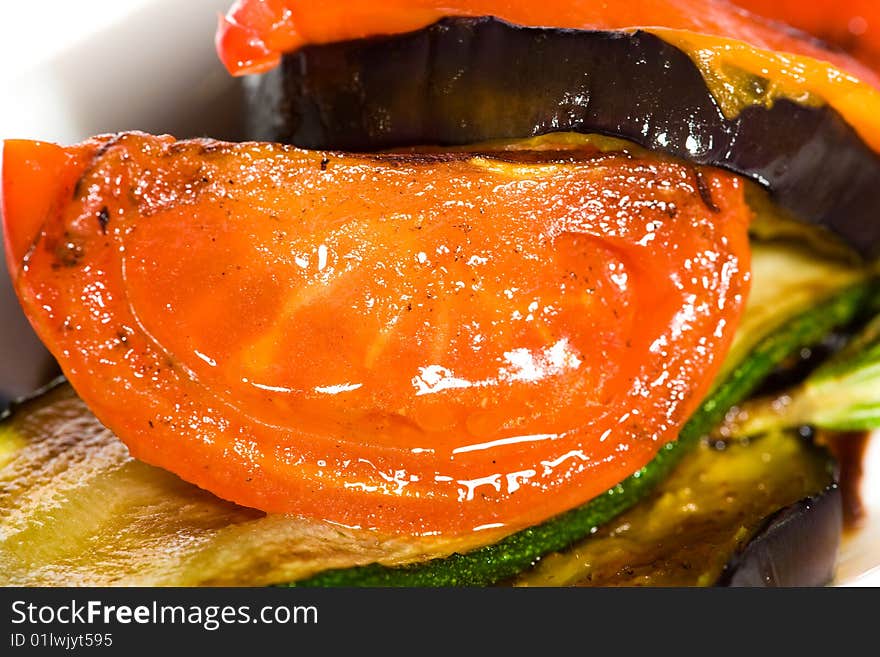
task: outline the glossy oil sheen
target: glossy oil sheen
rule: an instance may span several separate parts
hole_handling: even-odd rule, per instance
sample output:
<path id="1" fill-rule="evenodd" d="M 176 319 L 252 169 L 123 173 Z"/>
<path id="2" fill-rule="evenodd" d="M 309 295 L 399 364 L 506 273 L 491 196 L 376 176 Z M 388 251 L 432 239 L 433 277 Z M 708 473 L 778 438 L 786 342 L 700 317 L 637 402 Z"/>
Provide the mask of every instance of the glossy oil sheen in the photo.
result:
<path id="1" fill-rule="evenodd" d="M 748 286 L 747 212 L 740 181 L 729 175 L 650 157 L 592 152 L 486 155 L 339 156 L 268 145 L 185 142 L 128 134 L 68 151 L 81 177 L 68 189 L 30 191 L 55 194 L 56 201 L 30 251 L 14 254 L 21 269 L 16 284 L 28 315 L 85 402 L 140 457 L 235 502 L 269 511 L 291 512 L 350 525 L 417 534 L 523 527 L 584 503 L 644 465 L 678 430 L 706 393 L 735 332 Z M 16 225 L 15 198 L 6 199 L 5 221 Z M 14 176 L 17 163 L 6 161 L 5 175 Z"/>
<path id="2" fill-rule="evenodd" d="M 336 524 L 286 515 L 271 515 L 225 502 L 164 470 L 138 461 L 89 411 L 68 385 L 62 383 L 16 410 L 0 425 L 0 586 L 266 586 L 309 577 L 322 570 L 376 562 L 393 565 L 465 552 L 500 538 L 490 531 L 454 537 L 419 537 L 382 535 L 372 531 L 343 528 Z"/>

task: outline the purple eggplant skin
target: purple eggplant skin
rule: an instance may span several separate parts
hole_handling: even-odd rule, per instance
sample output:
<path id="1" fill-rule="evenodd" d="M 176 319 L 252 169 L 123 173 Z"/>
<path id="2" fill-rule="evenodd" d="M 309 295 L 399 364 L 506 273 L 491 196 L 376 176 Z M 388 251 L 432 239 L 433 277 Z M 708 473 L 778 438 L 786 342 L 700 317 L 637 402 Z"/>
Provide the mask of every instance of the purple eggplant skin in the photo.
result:
<path id="1" fill-rule="evenodd" d="M 866 257 L 880 256 L 880 159 L 832 107 L 802 105 L 784 98 L 769 105 L 750 105 L 732 120 L 726 119 L 697 67 L 686 53 L 647 32 L 587 31 L 520 27 L 492 18 L 447 18 L 416 32 L 307 47 L 284 56 L 280 67 L 254 80 L 249 97 L 249 139 L 280 141 L 313 150 L 371 151 L 425 145 L 454 146 L 499 139 L 515 139 L 562 131 L 610 135 L 699 164 L 721 167 L 763 184 L 777 203 L 805 222 L 825 227 Z"/>
<path id="2" fill-rule="evenodd" d="M 819 495 L 798 502 L 776 513 L 768 519 L 763 529 L 727 564 L 718 582 L 718 586 L 741 587 L 814 587 L 827 585 L 833 578 L 843 527 L 843 513 L 840 487 L 835 484 Z"/>

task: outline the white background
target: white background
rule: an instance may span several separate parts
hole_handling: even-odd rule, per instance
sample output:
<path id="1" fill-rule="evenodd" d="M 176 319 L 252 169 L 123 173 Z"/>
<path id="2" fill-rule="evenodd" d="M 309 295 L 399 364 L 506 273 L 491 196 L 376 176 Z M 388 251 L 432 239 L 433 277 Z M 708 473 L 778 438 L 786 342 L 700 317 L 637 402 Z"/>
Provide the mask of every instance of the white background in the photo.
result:
<path id="1" fill-rule="evenodd" d="M 237 134 L 238 86 L 226 73 L 214 54 L 213 38 L 218 12 L 225 11 L 232 0 L 0 0 L 0 139 L 25 138 L 72 143 L 96 134 L 126 129 L 138 129 L 156 133 L 169 132 L 180 137 L 204 135 L 231 139 Z M 0 257 L 0 396 L 27 393 L 44 377 L 45 354 L 20 313 Z M 867 474 L 866 499 L 877 515 L 859 541 L 849 547 L 844 565 L 850 577 L 880 562 L 880 441 L 875 439 L 869 461 L 872 469 Z M 860 580 L 859 584 L 880 585 L 880 569 Z"/>
<path id="2" fill-rule="evenodd" d="M 231 83 L 214 53 L 213 39 L 218 13 L 228 8 L 229 0 L 0 0 L 0 138 L 25 137 L 64 142 L 78 141 L 93 134 L 126 129 L 181 132 L 212 131 L 220 112 L 203 113 L 204 124 L 197 124 L 185 112 L 195 104 L 222 93 Z"/>

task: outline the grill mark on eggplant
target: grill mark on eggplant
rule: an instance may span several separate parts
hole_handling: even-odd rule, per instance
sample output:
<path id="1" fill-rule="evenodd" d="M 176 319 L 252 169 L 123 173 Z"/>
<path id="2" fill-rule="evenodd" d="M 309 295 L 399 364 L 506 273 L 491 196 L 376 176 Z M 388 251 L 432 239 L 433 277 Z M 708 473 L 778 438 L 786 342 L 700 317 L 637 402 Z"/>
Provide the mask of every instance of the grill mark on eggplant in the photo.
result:
<path id="1" fill-rule="evenodd" d="M 648 32 L 608 32 L 519 27 L 491 18 L 447 18 L 414 33 L 307 47 L 284 57 L 281 66 L 261 77 L 251 95 L 250 137 L 291 143 L 301 147 L 325 150 L 373 151 L 430 144 L 448 146 L 527 137 L 559 131 L 606 134 L 703 165 L 718 166 L 757 181 L 770 191 L 775 202 L 806 222 L 829 228 L 864 256 L 880 255 L 880 156 L 873 152 L 833 108 L 800 105 L 784 98 L 769 106 L 749 106 L 731 121 L 724 116 L 696 65 L 687 54 Z"/>

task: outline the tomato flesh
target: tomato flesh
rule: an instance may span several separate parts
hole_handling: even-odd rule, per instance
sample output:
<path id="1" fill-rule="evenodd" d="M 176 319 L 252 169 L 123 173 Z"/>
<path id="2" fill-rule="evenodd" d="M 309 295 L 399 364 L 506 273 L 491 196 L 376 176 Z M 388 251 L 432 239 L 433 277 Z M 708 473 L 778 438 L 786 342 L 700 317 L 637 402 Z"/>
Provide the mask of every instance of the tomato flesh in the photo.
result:
<path id="1" fill-rule="evenodd" d="M 41 178 L 30 193 L 54 199 L 41 225 L 26 219 L 32 237 L 13 244 L 11 264 L 17 290 L 30 319 L 84 401 L 138 456 L 239 504 L 391 532 L 455 534 L 486 527 L 519 529 L 586 502 L 646 464 L 678 431 L 706 394 L 738 323 L 749 282 L 748 213 L 740 180 L 728 174 L 648 156 L 583 151 L 561 154 L 354 156 L 308 152 L 272 145 L 185 142 L 132 134 L 72 149 L 66 175 L 54 182 Z M 3 189 L 34 165 L 38 144 L 5 159 Z M 20 222 L 14 207 L 3 213 L 8 232 Z"/>

